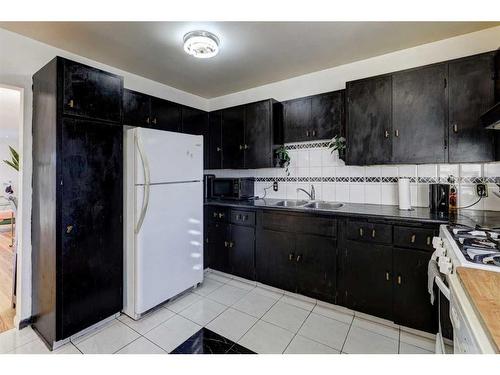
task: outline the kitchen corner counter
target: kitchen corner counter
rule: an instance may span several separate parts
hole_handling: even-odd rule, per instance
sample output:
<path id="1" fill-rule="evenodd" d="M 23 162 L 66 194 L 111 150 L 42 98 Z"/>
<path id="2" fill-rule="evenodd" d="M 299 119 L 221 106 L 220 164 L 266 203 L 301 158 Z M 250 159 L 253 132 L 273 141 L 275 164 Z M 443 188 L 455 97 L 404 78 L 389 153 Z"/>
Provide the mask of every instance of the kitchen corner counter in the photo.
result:
<path id="1" fill-rule="evenodd" d="M 310 208 L 293 207 L 282 207 L 276 206 L 276 203 L 284 199 L 257 199 L 255 200 L 242 201 L 232 200 L 209 200 L 205 201 L 205 205 L 213 205 L 231 207 L 235 208 L 283 210 L 293 212 L 338 216 L 352 216 L 378 218 L 389 220 L 411 221 L 423 223 L 442 224 L 452 223 L 453 224 L 460 224 L 474 227 L 476 225 L 492 227 L 500 227 L 500 212 L 493 211 L 461 210 L 448 218 L 444 218 L 430 212 L 429 208 L 417 207 L 410 211 L 399 210 L 398 206 L 390 205 L 362 204 L 350 203 L 346 203 L 340 208 L 332 210 L 322 210 Z"/>
<path id="2" fill-rule="evenodd" d="M 500 273 L 470 268 L 458 267 L 457 272 L 461 283 L 480 321 L 497 353 L 500 353 Z"/>

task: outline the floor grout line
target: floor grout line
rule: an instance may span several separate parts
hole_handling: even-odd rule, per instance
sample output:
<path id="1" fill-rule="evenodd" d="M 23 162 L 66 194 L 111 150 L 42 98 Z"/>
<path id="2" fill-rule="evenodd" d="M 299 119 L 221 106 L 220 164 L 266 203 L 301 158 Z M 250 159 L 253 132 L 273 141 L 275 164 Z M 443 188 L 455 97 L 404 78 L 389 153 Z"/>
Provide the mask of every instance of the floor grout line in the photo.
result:
<path id="1" fill-rule="evenodd" d="M 355 316 L 353 316 L 353 318 L 350 323 L 348 331 L 346 335 L 340 351 L 340 353 L 344 353 L 344 348 L 348 338 L 349 334 L 354 323 L 354 320 Z"/>
<path id="2" fill-rule="evenodd" d="M 316 303 L 313 308 L 313 309 L 310 310 L 308 314 L 299 327 L 297 331 L 282 352 L 283 355 L 284 353 L 291 343 L 295 338 L 300 330 L 307 320 L 312 313 L 316 305 Z"/>

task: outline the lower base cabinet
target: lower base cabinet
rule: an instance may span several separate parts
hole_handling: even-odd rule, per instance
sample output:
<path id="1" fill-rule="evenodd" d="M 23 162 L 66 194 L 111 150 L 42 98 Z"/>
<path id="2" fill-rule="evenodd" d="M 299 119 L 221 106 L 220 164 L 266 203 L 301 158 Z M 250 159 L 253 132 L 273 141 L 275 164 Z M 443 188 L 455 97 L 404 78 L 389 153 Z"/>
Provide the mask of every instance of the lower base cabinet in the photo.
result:
<path id="1" fill-rule="evenodd" d="M 257 281 L 282 289 L 325 301 L 335 302 L 336 280 L 336 244 L 333 238 L 314 235 L 300 234 L 263 229 L 258 234 L 256 253 L 256 271 Z"/>
<path id="2" fill-rule="evenodd" d="M 347 241 L 344 251 L 344 282 L 345 287 L 343 299 L 345 306 L 351 309 L 387 319 L 392 320 L 392 247 L 388 246 L 364 242 L 352 241 Z"/>
<path id="3" fill-rule="evenodd" d="M 437 308 L 430 304 L 430 299 L 427 290 L 427 275 L 428 263 L 431 257 L 431 253 L 429 252 L 406 248 L 399 248 L 395 247 L 393 250 L 393 267 L 394 271 L 393 294 L 393 319 L 395 323 L 407 326 L 413 328 L 433 333 L 437 332 Z"/>

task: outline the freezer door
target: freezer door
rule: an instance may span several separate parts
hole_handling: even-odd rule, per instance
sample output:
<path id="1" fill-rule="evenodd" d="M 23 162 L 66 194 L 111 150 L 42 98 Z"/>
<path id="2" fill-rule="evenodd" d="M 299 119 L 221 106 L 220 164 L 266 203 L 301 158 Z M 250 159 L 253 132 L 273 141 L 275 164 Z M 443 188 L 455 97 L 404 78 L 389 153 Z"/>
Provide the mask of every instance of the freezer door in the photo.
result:
<path id="1" fill-rule="evenodd" d="M 203 174 L 203 137 L 173 132 L 142 128 L 134 128 L 135 140 L 135 146 L 139 152 L 135 152 L 135 185 L 145 184 L 145 176 L 149 175 L 151 184 L 171 182 L 196 181 L 201 181 Z"/>
<path id="2" fill-rule="evenodd" d="M 135 314 L 141 314 L 150 309 L 195 285 L 203 281 L 203 201 L 202 182 L 182 183 L 151 185 L 150 190 L 148 207 L 142 225 L 135 238 Z M 143 186 L 136 186 L 136 209 L 137 217 L 143 205 Z"/>

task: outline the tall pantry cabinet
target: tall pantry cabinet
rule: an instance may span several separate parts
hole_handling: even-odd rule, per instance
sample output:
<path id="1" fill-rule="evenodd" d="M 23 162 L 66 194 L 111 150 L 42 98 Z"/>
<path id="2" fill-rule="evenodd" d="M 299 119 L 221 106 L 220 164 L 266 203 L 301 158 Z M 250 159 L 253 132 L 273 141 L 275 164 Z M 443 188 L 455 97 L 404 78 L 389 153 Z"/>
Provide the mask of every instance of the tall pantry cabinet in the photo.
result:
<path id="1" fill-rule="evenodd" d="M 33 327 L 51 349 L 59 342 L 88 327 L 121 311 L 123 302 L 122 296 L 123 282 L 123 231 L 122 227 L 123 201 L 122 99 L 123 91 L 123 81 L 122 77 L 65 59 L 56 57 L 33 76 L 33 181 L 32 236 L 32 307 Z"/>

